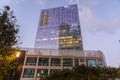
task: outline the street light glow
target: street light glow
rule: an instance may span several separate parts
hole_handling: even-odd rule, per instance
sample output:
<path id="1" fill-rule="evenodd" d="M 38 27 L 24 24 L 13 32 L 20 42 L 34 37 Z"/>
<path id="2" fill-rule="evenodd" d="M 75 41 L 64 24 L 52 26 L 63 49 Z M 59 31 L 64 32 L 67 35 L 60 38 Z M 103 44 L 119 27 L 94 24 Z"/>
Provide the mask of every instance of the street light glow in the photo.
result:
<path id="1" fill-rule="evenodd" d="M 17 52 L 16 57 L 19 57 L 20 56 L 20 52 Z"/>

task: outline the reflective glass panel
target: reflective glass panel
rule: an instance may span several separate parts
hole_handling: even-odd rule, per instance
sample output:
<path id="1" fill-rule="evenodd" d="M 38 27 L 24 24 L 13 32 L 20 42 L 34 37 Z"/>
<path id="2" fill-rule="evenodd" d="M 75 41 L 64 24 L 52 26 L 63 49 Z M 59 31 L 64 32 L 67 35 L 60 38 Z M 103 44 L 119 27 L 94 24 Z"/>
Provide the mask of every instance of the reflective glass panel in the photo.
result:
<path id="1" fill-rule="evenodd" d="M 38 65 L 41 66 L 48 66 L 49 64 L 49 58 L 39 58 L 39 62 Z"/>
<path id="2" fill-rule="evenodd" d="M 26 68 L 24 69 L 23 78 L 34 78 L 35 70 L 36 69 Z"/>
<path id="3" fill-rule="evenodd" d="M 26 64 L 27 65 L 36 65 L 37 58 L 33 57 L 27 57 Z"/>
<path id="4" fill-rule="evenodd" d="M 79 63 L 78 59 L 74 59 L 74 63 L 76 67 L 77 65 L 78 67 Z"/>
<path id="5" fill-rule="evenodd" d="M 96 67 L 96 60 L 92 59 L 93 60 L 88 59 L 90 60 L 87 60 L 87 65 L 90 66 Z"/>
<path id="6" fill-rule="evenodd" d="M 98 66 L 101 67 L 102 67 L 102 62 L 99 58 L 98 62 Z"/>
<path id="7" fill-rule="evenodd" d="M 56 72 L 61 70 L 59 69 L 51 69 L 50 72 L 50 74 L 54 74 Z"/>
<path id="8" fill-rule="evenodd" d="M 59 58 L 51 58 L 51 66 L 60 66 L 61 64 L 61 59 Z"/>
<path id="9" fill-rule="evenodd" d="M 71 59 L 63 59 L 63 66 L 69 66 L 67 67 L 71 66 L 69 67 L 73 66 L 73 60 Z"/>
<path id="10" fill-rule="evenodd" d="M 48 69 L 39 69 L 38 68 L 37 73 L 36 77 L 38 78 L 41 78 L 47 76 L 48 74 Z"/>

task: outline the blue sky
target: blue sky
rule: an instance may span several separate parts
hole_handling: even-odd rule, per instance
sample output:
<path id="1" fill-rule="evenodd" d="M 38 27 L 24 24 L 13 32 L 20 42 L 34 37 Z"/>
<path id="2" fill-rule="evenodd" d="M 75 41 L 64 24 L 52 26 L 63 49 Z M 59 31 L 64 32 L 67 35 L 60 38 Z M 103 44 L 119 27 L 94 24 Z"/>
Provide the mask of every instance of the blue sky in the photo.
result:
<path id="1" fill-rule="evenodd" d="M 51 8 L 61 6 L 69 5 L 74 4 L 78 4 L 79 8 L 79 13 L 81 26 L 82 32 L 84 49 L 87 50 L 101 50 L 104 54 L 106 58 L 107 64 L 109 66 L 113 66 L 117 67 L 120 63 L 120 42 L 119 44 L 120 36 L 120 0 L 0 0 L 0 8 L 3 8 L 4 5 L 9 5 L 14 12 L 14 16 L 15 15 L 17 19 L 17 23 L 21 26 L 19 35 L 21 36 L 22 44 L 20 47 L 28 47 L 33 48 L 34 46 L 35 38 L 38 24 L 39 20 L 40 13 L 41 9 Z"/>

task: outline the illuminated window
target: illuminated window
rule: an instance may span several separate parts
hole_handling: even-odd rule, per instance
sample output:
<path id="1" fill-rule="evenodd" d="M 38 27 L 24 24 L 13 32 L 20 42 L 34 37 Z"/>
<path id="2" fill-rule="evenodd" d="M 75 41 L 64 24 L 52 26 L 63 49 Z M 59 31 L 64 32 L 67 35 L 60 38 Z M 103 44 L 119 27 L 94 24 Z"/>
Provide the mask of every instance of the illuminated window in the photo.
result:
<path id="1" fill-rule="evenodd" d="M 40 25 L 43 26 L 47 25 L 48 23 L 48 12 L 43 12 L 41 16 L 41 21 Z"/>
<path id="2" fill-rule="evenodd" d="M 47 76 L 48 74 L 48 69 L 39 69 L 38 68 L 37 73 L 36 77 L 38 78 L 41 78 Z"/>

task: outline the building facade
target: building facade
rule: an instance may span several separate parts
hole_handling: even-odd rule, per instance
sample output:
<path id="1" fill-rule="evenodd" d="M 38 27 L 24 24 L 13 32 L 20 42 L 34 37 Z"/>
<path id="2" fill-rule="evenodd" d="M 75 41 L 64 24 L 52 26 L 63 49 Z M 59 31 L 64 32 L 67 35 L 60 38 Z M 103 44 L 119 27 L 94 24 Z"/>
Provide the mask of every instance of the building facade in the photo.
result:
<path id="1" fill-rule="evenodd" d="M 102 52 L 100 51 L 93 51 L 85 50 L 87 51 L 73 50 L 66 50 L 50 49 L 52 50 L 46 49 L 24 49 L 26 52 L 25 60 L 24 62 L 21 78 L 20 80 L 34 80 L 38 78 L 46 76 L 50 74 L 52 74 L 56 71 L 58 70 L 62 70 L 68 68 L 70 69 L 75 66 L 83 64 L 87 66 L 94 66 L 94 67 L 98 66 L 102 67 L 106 66 L 106 64 L 104 56 Z"/>
<path id="2" fill-rule="evenodd" d="M 56 7 L 58 8 L 45 9 L 41 11 L 40 19 L 38 27 L 37 32 L 35 43 L 35 48 L 27 49 L 20 49 L 23 50 L 26 52 L 25 59 L 21 76 L 20 80 L 35 80 L 38 78 L 46 76 L 53 73 L 58 70 L 62 70 L 68 68 L 70 69 L 75 66 L 83 64 L 87 66 L 94 66 L 94 67 L 98 66 L 102 67 L 106 66 L 106 64 L 104 56 L 102 52 L 100 51 L 93 51 L 83 50 L 82 38 L 81 33 L 80 25 L 78 13 L 78 9 L 77 5 L 68 5 L 70 6 Z"/>
<path id="3" fill-rule="evenodd" d="M 40 19 L 38 27 L 37 32 L 35 43 L 35 48 L 50 49 L 72 49 L 83 50 L 82 38 L 81 33 L 79 17 L 78 9 L 77 5 L 68 5 L 70 6 L 56 7 L 58 8 L 45 9 L 41 11 Z"/>

